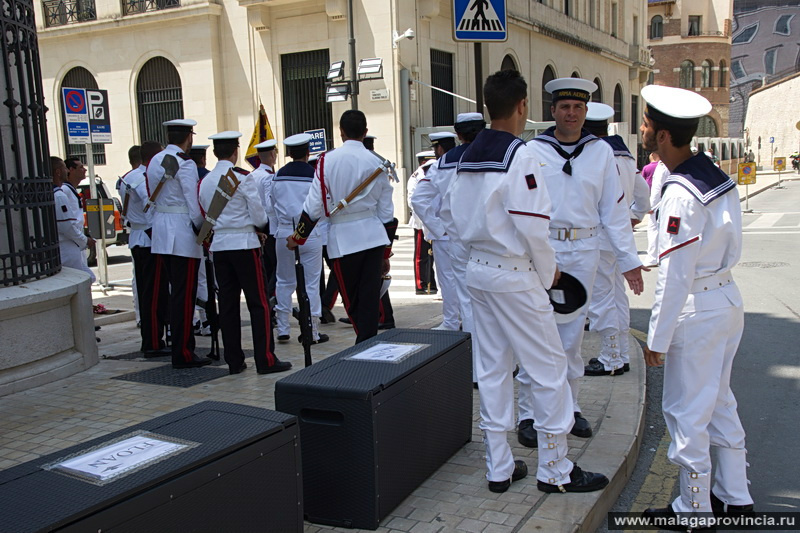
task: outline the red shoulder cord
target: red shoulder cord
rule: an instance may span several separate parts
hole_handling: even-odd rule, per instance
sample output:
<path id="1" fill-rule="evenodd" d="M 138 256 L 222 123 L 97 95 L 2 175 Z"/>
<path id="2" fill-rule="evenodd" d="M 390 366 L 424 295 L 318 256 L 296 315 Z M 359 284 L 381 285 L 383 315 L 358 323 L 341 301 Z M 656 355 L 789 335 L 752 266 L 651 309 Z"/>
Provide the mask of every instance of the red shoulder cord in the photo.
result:
<path id="1" fill-rule="evenodd" d="M 324 177 L 324 170 L 325 152 L 319 158 L 317 171 L 321 187 L 322 198 L 324 210 L 326 217 L 330 217 L 330 215 L 327 204 L 327 188 L 325 184 Z"/>
<path id="2" fill-rule="evenodd" d="M 202 216 L 205 218 L 206 214 L 200 202 L 199 196 L 200 188 L 202 181 L 198 181 L 197 187 L 198 205 Z"/>

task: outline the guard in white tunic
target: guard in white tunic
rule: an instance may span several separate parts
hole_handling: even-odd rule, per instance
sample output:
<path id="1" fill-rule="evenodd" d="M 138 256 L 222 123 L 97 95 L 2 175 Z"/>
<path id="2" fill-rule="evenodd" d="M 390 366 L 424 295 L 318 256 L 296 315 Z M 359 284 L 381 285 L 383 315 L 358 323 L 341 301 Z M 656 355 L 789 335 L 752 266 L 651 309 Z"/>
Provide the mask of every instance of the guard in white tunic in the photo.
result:
<path id="1" fill-rule="evenodd" d="M 272 181 L 272 187 L 269 199 L 278 224 L 275 233 L 276 242 L 282 242 L 293 234 L 303 209 L 303 205 L 314 177 L 314 168 L 307 162 L 309 155 L 309 144 L 312 138 L 308 133 L 301 133 L 285 138 L 284 143 L 292 160 L 278 171 Z M 314 344 L 329 341 L 328 335 L 319 333 L 318 328 L 321 315 L 321 301 L 319 291 L 319 286 L 322 267 L 322 241 L 316 227 L 300 250 L 300 259 L 304 269 L 306 290 L 308 294 L 312 319 L 312 337 Z M 294 252 L 284 246 L 277 246 L 276 251 L 277 258 L 276 309 L 278 336 L 279 342 L 288 342 L 290 338 L 290 326 L 289 319 L 292 308 L 292 298 L 297 286 Z"/>
<path id="2" fill-rule="evenodd" d="M 170 285 L 169 309 L 173 368 L 189 368 L 211 364 L 211 359 L 198 357 L 195 353 L 195 338 L 193 326 L 193 318 L 197 292 L 199 264 L 203 256 L 202 247 L 194 240 L 203 220 L 198 202 L 198 168 L 187 154 L 192 146 L 194 119 L 176 119 L 163 123 L 167 128 L 168 146 L 153 157 L 147 168 L 148 187 L 151 195 L 146 209 L 154 209 L 151 253 L 161 255 Z"/>
<path id="3" fill-rule="evenodd" d="M 241 341 L 240 299 L 243 291 L 250 316 L 256 369 L 259 375 L 290 370 L 292 363 L 280 361 L 274 354 L 274 342 L 268 301 L 265 289 L 266 281 L 261 256 L 261 245 L 258 233 L 263 233 L 267 224 L 266 213 L 259 194 L 257 181 L 243 169 L 234 166 L 234 162 L 238 159 L 240 131 L 226 131 L 208 137 L 214 142 L 214 153 L 219 161 L 200 183 L 199 200 L 208 221 L 212 222 L 214 231 L 210 249 L 213 255 L 214 269 L 219 291 L 219 313 L 224 349 L 224 355 L 230 374 L 239 374 L 246 368 Z M 227 198 L 218 188 L 221 179 L 230 180 L 230 173 L 238 182 L 235 192 Z M 216 213 L 215 199 L 223 206 L 221 212 Z"/>
<path id="4" fill-rule="evenodd" d="M 605 476 L 583 471 L 567 458 L 567 434 L 574 423 L 570 390 L 567 380 L 567 359 L 561 346 L 547 291 L 559 277 L 554 251 L 548 242 L 550 205 L 546 184 L 539 176 L 539 161 L 517 136 L 523 132 L 528 113 L 527 84 L 517 71 L 505 70 L 488 77 L 484 89 L 484 97 L 491 119 L 491 129 L 481 131 L 464 152 L 446 196 L 444 217 L 452 217 L 456 238 L 469 247 L 467 283 L 472 300 L 480 357 L 475 361 L 480 393 L 481 427 L 486 447 L 488 489 L 493 492 L 505 492 L 513 482 L 527 476 L 527 466 L 523 460 L 514 461 L 506 434 L 514 428 L 513 371 L 516 361 L 529 372 L 537 414 L 535 425 L 539 438 L 537 488 L 545 492 L 587 492 L 604 488 L 609 481 Z"/>
<path id="5" fill-rule="evenodd" d="M 367 132 L 366 116 L 359 110 L 347 110 L 340 119 L 340 132 L 343 142 L 341 147 L 320 156 L 315 176 L 303 206 L 303 210 L 294 235 L 287 238 L 287 246 L 291 249 L 306 242 L 318 221 L 323 218 L 329 219 L 328 254 L 332 260 L 343 302 L 357 336 L 356 343 L 375 336 L 378 330 L 380 292 L 383 274 L 388 273 L 391 247 L 397 226 L 392 199 L 392 188 L 386 173 L 386 165 L 381 172 L 376 157 L 363 146 L 363 139 Z M 352 194 L 369 178 L 373 180 L 357 194 Z"/>
<path id="6" fill-rule="evenodd" d="M 590 300 L 599 258 L 599 225 L 605 227 L 621 271 L 637 295 L 642 289 L 641 265 L 631 230 L 628 210 L 620 184 L 613 153 L 609 145 L 583 129 L 587 103 L 597 87 L 593 82 L 578 78 L 560 78 L 546 83 L 545 89 L 553 95 L 551 108 L 556 124 L 529 142 L 526 149 L 534 151 L 540 166 L 538 175 L 547 183 L 553 209 L 550 221 L 550 241 L 555 251 L 559 269 L 572 275 L 582 283 Z M 575 423 L 571 434 L 588 439 L 592 434 L 592 427 L 582 415 L 578 402 L 580 379 L 584 374 L 584 362 L 580 353 L 588 305 L 570 321 L 558 324 L 558 329 L 569 363 L 568 377 L 572 391 Z M 529 387 L 519 387 L 520 425 L 533 417 Z M 530 376 L 521 368 L 518 378 L 523 385 L 530 382 Z"/>
<path id="7" fill-rule="evenodd" d="M 647 104 L 641 129 L 644 149 L 657 151 L 670 173 L 663 186 L 661 200 L 657 209 L 659 264 L 654 306 L 651 315 L 645 359 L 649 366 L 665 365 L 662 410 L 672 440 L 668 452 L 669 460 L 680 467 L 680 495 L 667 508 L 646 510 L 645 515 L 674 515 L 687 520 L 697 513 L 745 513 L 753 510 L 746 474 L 745 433 L 738 417 L 736 400 L 729 386 L 733 360 L 742 335 L 744 315 L 741 296 L 731 271 L 740 259 L 742 242 L 741 209 L 735 183 L 703 154 L 692 156 L 689 145 L 701 117 L 711 111 L 712 105 L 696 92 L 660 86 L 647 86 L 640 93 Z M 712 478 L 711 446 L 716 447 L 716 462 Z"/>
<path id="8" fill-rule="evenodd" d="M 418 184 L 425 176 L 427 170 L 436 158 L 435 154 L 431 149 L 416 153 L 419 166 L 410 176 L 407 185 L 407 204 L 411 211 L 409 224 L 414 233 L 414 252 L 413 259 L 416 294 L 421 295 L 438 293 L 434 271 L 434 258 L 431 244 L 425 236 L 426 231 L 422 222 L 414 212 L 411 203 L 411 199 Z"/>
<path id="9" fill-rule="evenodd" d="M 54 195 L 56 218 L 59 240 L 59 248 L 61 256 L 61 265 L 87 272 L 93 284 L 96 280 L 96 277 L 89 267 L 85 250 L 96 243 L 92 237 L 87 237 L 84 233 L 84 214 L 81 197 L 76 188 L 85 175 L 85 170 L 83 173 L 77 172 L 68 172 L 59 192 Z"/>
<path id="10" fill-rule="evenodd" d="M 206 312 L 206 308 L 210 292 L 213 295 L 214 280 L 209 280 L 206 271 L 206 263 L 203 259 L 199 264 L 198 273 L 198 280 L 197 299 L 195 303 L 195 317 L 193 321 L 195 334 L 202 336 L 211 336 L 211 327 Z M 203 178 L 207 175 L 209 171 L 206 167 L 206 151 L 210 145 L 195 145 L 193 144 L 188 154 L 197 167 L 199 181 L 202 182 Z M 208 250 L 204 249 L 204 256 L 209 253 Z"/>
<path id="11" fill-rule="evenodd" d="M 415 210 L 424 222 L 434 240 L 448 243 L 447 248 L 454 278 L 454 284 L 462 330 L 473 334 L 473 359 L 477 358 L 479 347 L 474 339 L 474 324 L 470 298 L 466 283 L 466 268 L 468 261 L 468 251 L 461 242 L 453 238 L 452 218 L 442 218 L 442 205 L 448 188 L 456 172 L 457 164 L 468 145 L 487 124 L 480 113 L 460 113 L 457 118 L 454 128 L 462 144 L 454 148 L 438 159 L 436 163 L 430 167 L 416 188 L 412 201 Z M 473 381 L 477 382 L 476 378 L 473 364 Z"/>
<path id="12" fill-rule="evenodd" d="M 146 358 L 171 354 L 171 349 L 167 348 L 163 338 L 168 317 L 169 286 L 163 262 L 163 256 L 151 254 L 151 243 L 153 210 L 144 211 L 150 196 L 148 191 L 146 169 L 151 159 L 163 149 L 160 143 L 153 141 L 145 141 L 140 150 L 142 163 L 138 168 L 130 171 L 121 179 L 120 192 L 125 217 L 130 227 L 129 246 L 133 260 L 140 311 L 141 321 L 140 332 L 142 340 L 140 349 Z"/>
<path id="13" fill-rule="evenodd" d="M 623 277 L 618 265 L 605 228 L 600 225 L 600 257 L 588 312 L 591 330 L 602 334 L 602 345 L 599 357 L 590 359 L 585 371 L 586 376 L 618 375 L 630 370 L 629 343 L 630 315 L 628 298 Z M 649 209 L 649 188 L 637 168 L 635 159 L 619 135 L 608 136 L 608 121 L 614 114 L 613 108 L 605 104 L 590 102 L 584 128 L 610 145 L 613 150 L 625 203 L 629 208 L 631 231 Z"/>
<path id="14" fill-rule="evenodd" d="M 276 246 L 275 233 L 278 224 L 271 204 L 268 200 L 272 186 L 272 180 L 275 174 L 275 167 L 277 159 L 276 140 L 271 139 L 255 145 L 261 165 L 251 173 L 259 185 L 259 192 L 269 221 L 266 239 L 262 247 L 264 254 L 263 262 L 265 267 L 268 282 L 267 289 L 268 298 L 275 294 L 276 276 Z"/>
<path id="15" fill-rule="evenodd" d="M 442 300 L 442 310 L 443 320 L 441 324 L 433 329 L 452 330 L 458 330 L 460 326 L 459 305 L 455 275 L 451 262 L 449 236 L 444 232 L 433 232 L 425 220 L 436 218 L 441 202 L 441 197 L 435 197 L 435 206 L 430 201 L 434 199 L 426 196 L 424 189 L 430 186 L 430 172 L 437 166 L 444 156 L 456 147 L 457 134 L 446 132 L 436 132 L 429 136 L 436 159 L 425 171 L 425 175 L 419 180 L 410 197 L 410 203 L 415 216 L 419 218 L 423 225 L 424 238 L 430 241 L 435 259 L 434 265 Z M 422 196 L 419 190 L 423 189 Z"/>

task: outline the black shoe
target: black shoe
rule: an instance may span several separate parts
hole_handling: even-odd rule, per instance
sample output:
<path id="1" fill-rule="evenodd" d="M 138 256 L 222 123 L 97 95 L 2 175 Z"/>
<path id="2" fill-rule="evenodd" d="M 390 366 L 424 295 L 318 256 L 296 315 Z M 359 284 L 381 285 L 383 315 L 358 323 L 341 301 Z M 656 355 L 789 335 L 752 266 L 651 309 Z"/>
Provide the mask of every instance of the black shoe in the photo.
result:
<path id="1" fill-rule="evenodd" d="M 584 418 L 580 412 L 574 412 L 575 422 L 572 429 L 570 433 L 575 436 L 582 438 L 588 438 L 592 436 L 592 429 L 588 421 Z"/>
<path id="2" fill-rule="evenodd" d="M 101 328 L 101 326 L 97 325 L 94 326 L 95 331 L 99 331 Z"/>
<path id="3" fill-rule="evenodd" d="M 479 386 L 477 382 L 473 382 L 473 389 L 478 390 L 479 390 Z"/>
<path id="4" fill-rule="evenodd" d="M 335 323 L 336 319 L 331 310 L 325 306 L 322 306 L 322 315 L 320 318 L 320 322 L 323 324 L 331 323 Z"/>
<path id="5" fill-rule="evenodd" d="M 293 307 L 292 310 L 292 317 L 296 319 L 299 323 L 300 319 L 300 312 L 298 307 Z"/>
<path id="6" fill-rule="evenodd" d="M 519 369 L 519 365 L 516 365 L 511 377 L 516 378 L 519 373 L 520 367 Z"/>
<path id="7" fill-rule="evenodd" d="M 320 344 L 329 341 L 329 336 L 326 334 L 319 334 L 319 336 L 318 340 L 314 341 L 313 342 L 313 339 L 311 344 Z M 302 344 L 302 335 L 298 337 L 298 342 Z"/>
<path id="8" fill-rule="evenodd" d="M 287 361 L 276 361 L 272 366 L 268 366 L 265 370 L 257 369 L 257 373 L 262 375 L 266 374 L 282 372 L 290 370 L 292 368 L 292 364 Z"/>
<path id="9" fill-rule="evenodd" d="M 679 522 L 678 517 L 670 505 L 663 508 L 649 508 L 642 512 L 642 518 L 646 518 L 652 524 L 658 523 L 658 528 L 662 530 L 690 532 L 701 531 L 715 531 L 716 527 L 698 527 L 690 528 L 688 520 L 682 526 Z"/>
<path id="10" fill-rule="evenodd" d="M 279 343 L 283 344 L 288 343 L 290 339 L 290 335 L 278 335 L 278 337 L 277 338 Z"/>
<path id="11" fill-rule="evenodd" d="M 537 432 L 533 426 L 534 421 L 530 419 L 520 420 L 517 433 L 519 443 L 526 447 L 533 448 L 537 448 L 538 444 L 537 437 Z"/>
<path id="12" fill-rule="evenodd" d="M 585 376 L 593 376 L 620 375 L 625 373 L 624 367 L 612 370 L 606 370 L 604 364 L 599 361 L 593 363 L 591 362 L 587 365 L 585 365 Z"/>
<path id="13" fill-rule="evenodd" d="M 338 319 L 338 321 L 345 324 L 352 325 L 352 323 L 349 317 L 342 317 Z"/>
<path id="14" fill-rule="evenodd" d="M 143 354 L 145 358 L 149 358 L 166 356 L 170 356 L 172 352 L 171 353 L 171 348 L 167 347 L 163 347 L 158 349 L 152 350 L 143 350 Z"/>
<path id="15" fill-rule="evenodd" d="M 241 373 L 247 368 L 247 365 L 244 361 L 238 369 L 233 368 L 229 368 L 229 374 L 233 375 Z"/>
<path id="16" fill-rule="evenodd" d="M 491 492 L 498 493 L 506 492 L 509 488 L 512 482 L 517 481 L 526 477 L 528 473 L 528 469 L 526 463 L 521 460 L 515 460 L 514 462 L 515 466 L 511 478 L 504 481 L 495 482 L 491 481 L 488 482 L 488 487 Z"/>
<path id="17" fill-rule="evenodd" d="M 196 358 L 191 361 L 187 362 L 183 361 L 178 363 L 173 362 L 171 366 L 175 369 L 197 368 L 208 365 L 212 363 L 211 359 L 205 358 Z"/>
<path id="18" fill-rule="evenodd" d="M 379 323 L 378 325 L 378 329 L 381 330 L 395 329 L 395 327 L 396 327 L 394 322 L 386 322 L 384 323 Z"/>
<path id="19" fill-rule="evenodd" d="M 615 370 L 615 375 L 618 375 L 630 371 L 630 364 L 628 363 L 624 363 L 622 367 Z M 598 358 L 594 357 L 596 358 L 591 358 L 589 361 L 589 365 L 593 365 L 600 362 Z"/>
<path id="20" fill-rule="evenodd" d="M 558 485 L 537 481 L 537 489 L 545 493 L 574 492 L 590 492 L 600 490 L 607 486 L 609 482 L 608 478 L 602 474 L 584 471 L 575 463 L 570 476 L 571 481 L 563 485 Z"/>
<path id="21" fill-rule="evenodd" d="M 711 508 L 714 515 L 716 517 L 743 516 L 752 515 L 754 511 L 754 507 L 753 504 L 745 505 L 727 505 L 717 497 L 712 491 L 710 496 L 711 504 Z"/>

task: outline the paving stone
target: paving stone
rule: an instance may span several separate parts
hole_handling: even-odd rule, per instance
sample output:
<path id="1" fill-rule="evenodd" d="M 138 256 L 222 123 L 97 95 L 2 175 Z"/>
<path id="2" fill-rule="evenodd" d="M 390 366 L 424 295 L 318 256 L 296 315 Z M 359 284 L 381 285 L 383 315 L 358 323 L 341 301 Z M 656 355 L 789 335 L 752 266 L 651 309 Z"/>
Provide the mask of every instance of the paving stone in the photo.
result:
<path id="1" fill-rule="evenodd" d="M 464 531 L 475 533 L 479 533 L 483 531 L 488 524 L 480 521 L 468 518 L 461 521 L 458 526 L 459 530 Z"/>

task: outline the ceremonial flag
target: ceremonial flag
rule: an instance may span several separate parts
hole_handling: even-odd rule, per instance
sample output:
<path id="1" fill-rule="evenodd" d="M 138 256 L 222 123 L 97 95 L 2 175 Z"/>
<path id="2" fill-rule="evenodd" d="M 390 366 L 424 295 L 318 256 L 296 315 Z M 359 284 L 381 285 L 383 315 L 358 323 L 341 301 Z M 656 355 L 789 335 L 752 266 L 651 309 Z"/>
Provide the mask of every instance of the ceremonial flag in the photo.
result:
<path id="1" fill-rule="evenodd" d="M 245 157 L 248 162 L 254 169 L 259 167 L 261 163 L 255 146 L 267 140 L 274 139 L 274 136 L 264 108 L 260 103 L 258 116 Z"/>

